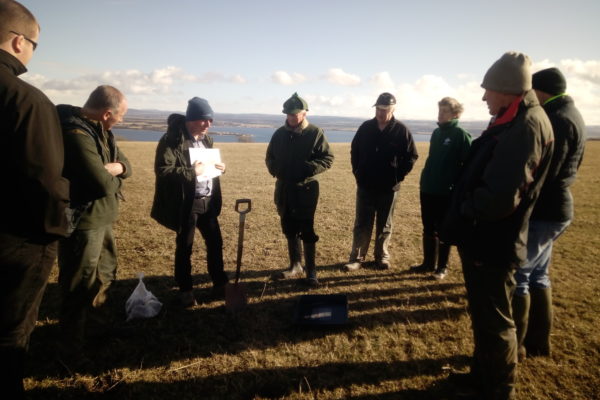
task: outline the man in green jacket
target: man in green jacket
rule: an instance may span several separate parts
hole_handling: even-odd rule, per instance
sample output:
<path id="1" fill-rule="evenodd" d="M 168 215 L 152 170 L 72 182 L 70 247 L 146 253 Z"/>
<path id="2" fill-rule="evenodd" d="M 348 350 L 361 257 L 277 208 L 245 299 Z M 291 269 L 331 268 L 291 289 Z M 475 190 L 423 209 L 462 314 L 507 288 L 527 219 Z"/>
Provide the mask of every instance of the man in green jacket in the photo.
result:
<path id="1" fill-rule="evenodd" d="M 71 208 L 78 208 L 82 215 L 70 236 L 59 243 L 59 282 L 62 298 L 60 324 L 63 343 L 61 347 L 61 361 L 71 367 L 87 361 L 82 353 L 86 317 L 90 309 L 100 309 L 106 302 L 110 287 L 116 278 L 117 254 L 112 225 L 117 218 L 123 180 L 132 174 L 131 164 L 117 146 L 111 128 L 122 120 L 127 110 L 127 100 L 121 92 L 112 86 L 103 85 L 95 88 L 82 108 L 65 105 L 57 106 L 64 136 L 65 154 L 65 165 L 64 174 L 71 182 Z"/>
<path id="2" fill-rule="evenodd" d="M 522 53 L 507 52 L 488 69 L 481 85 L 484 90 L 483 99 L 487 104 L 492 119 L 487 129 L 472 144 L 470 152 L 453 191 L 452 201 L 441 232 L 441 241 L 457 245 L 461 259 L 474 340 L 474 352 L 470 374 L 461 377 L 457 382 L 468 383 L 457 390 L 480 399 L 507 400 L 516 398 L 515 388 L 517 372 L 517 340 L 511 305 L 515 287 L 514 272 L 526 261 L 528 222 L 551 163 L 554 136 L 551 124 L 532 89 L 530 57 Z"/>
<path id="3" fill-rule="evenodd" d="M 172 114 L 168 117 L 168 129 L 159 141 L 156 151 L 154 169 L 156 177 L 154 199 L 150 216 L 163 226 L 176 232 L 175 269 L 175 278 L 180 290 L 179 294 L 181 305 L 186 308 L 196 306 L 197 302 L 193 290 L 192 267 L 191 258 L 193 250 L 195 231 L 199 230 L 205 242 L 207 267 L 213 286 L 210 297 L 215 299 L 223 297 L 228 277 L 224 270 L 223 255 L 223 241 L 218 219 L 222 206 L 220 177 L 203 177 L 205 168 L 212 167 L 198 160 L 191 162 L 190 151 L 194 149 L 212 149 L 214 140 L 207 134 L 215 114 L 206 99 L 195 97 L 189 100 L 186 115 Z M 225 174 L 226 164 L 219 162 L 214 164 L 214 168 Z"/>
<path id="4" fill-rule="evenodd" d="M 287 239 L 290 264 L 288 268 L 274 277 L 279 278 L 291 278 L 303 273 L 301 250 L 303 242 L 307 283 L 312 286 L 318 286 L 315 259 L 315 245 L 319 238 L 314 231 L 314 217 L 319 195 L 319 184 L 315 176 L 331 167 L 334 158 L 322 129 L 308 122 L 306 115 L 308 108 L 306 101 L 295 93 L 283 104 L 283 113 L 287 115 L 285 124 L 274 133 L 268 146 L 266 156 L 266 164 L 269 171 L 276 179 L 274 198 L 281 221 L 282 230 Z"/>

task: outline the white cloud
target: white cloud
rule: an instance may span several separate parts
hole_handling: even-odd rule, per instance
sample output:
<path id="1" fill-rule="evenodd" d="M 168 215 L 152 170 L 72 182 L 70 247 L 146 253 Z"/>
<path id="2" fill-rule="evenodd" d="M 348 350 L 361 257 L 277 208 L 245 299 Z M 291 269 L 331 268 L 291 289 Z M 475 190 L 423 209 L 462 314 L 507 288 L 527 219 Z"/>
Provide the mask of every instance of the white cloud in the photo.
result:
<path id="1" fill-rule="evenodd" d="M 271 76 L 272 81 L 275 83 L 288 86 L 298 84 L 303 82 L 308 79 L 303 75 L 298 73 L 287 73 L 289 72 L 279 70 L 274 72 Z"/>
<path id="2" fill-rule="evenodd" d="M 380 72 L 375 74 L 371 79 L 371 83 L 373 83 L 378 90 L 385 91 L 390 91 L 396 86 L 388 71 L 383 71 L 385 72 Z"/>
<path id="3" fill-rule="evenodd" d="M 594 60 L 585 61 L 568 59 L 560 62 L 561 67 L 560 68 L 563 73 L 572 75 L 579 79 L 586 80 L 593 83 L 593 84 L 600 85 L 600 61 Z"/>
<path id="4" fill-rule="evenodd" d="M 330 82 L 337 85 L 346 86 L 356 86 L 360 84 L 361 80 L 358 75 L 351 74 L 346 72 L 339 68 L 332 68 L 328 70 L 328 71 L 325 77 Z"/>
<path id="5" fill-rule="evenodd" d="M 217 72 L 208 71 L 199 76 L 188 73 L 178 67 L 169 66 L 148 72 L 136 70 L 117 70 L 83 75 L 70 79 L 50 79 L 38 74 L 26 74 L 23 78 L 43 91 L 55 102 L 60 103 L 66 102 L 77 104 L 82 103 L 96 86 L 103 84 L 109 84 L 118 88 L 130 98 L 130 104 L 134 104 L 132 97 L 137 96 L 136 100 L 142 100 L 145 105 L 151 96 L 163 98 L 170 95 L 181 95 L 181 86 L 189 86 L 189 83 L 203 84 L 224 83 L 242 84 L 246 83 L 246 79 L 240 74 L 230 76 Z M 151 102 L 156 104 L 156 99 Z M 140 104 L 140 108 L 145 106 Z"/>

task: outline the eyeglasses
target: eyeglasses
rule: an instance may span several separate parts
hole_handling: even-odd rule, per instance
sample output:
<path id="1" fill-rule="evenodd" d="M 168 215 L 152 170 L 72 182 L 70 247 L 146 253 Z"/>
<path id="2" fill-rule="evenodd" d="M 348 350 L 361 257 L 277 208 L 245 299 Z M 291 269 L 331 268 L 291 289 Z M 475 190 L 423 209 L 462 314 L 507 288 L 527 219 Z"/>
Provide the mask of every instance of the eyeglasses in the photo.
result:
<path id="1" fill-rule="evenodd" d="M 29 38 L 23 34 L 21 33 L 16 32 L 11 30 L 11 31 L 8 32 L 15 34 L 19 36 L 23 36 L 24 39 L 32 44 L 33 48 L 34 52 L 35 51 L 38 45 L 38 43 Z"/>

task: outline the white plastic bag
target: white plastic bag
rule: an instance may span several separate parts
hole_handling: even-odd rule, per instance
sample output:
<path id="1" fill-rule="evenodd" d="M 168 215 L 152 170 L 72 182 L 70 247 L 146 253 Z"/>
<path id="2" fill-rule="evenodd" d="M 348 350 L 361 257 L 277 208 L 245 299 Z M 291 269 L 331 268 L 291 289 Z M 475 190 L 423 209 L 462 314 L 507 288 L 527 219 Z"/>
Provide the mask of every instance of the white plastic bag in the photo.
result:
<path id="1" fill-rule="evenodd" d="M 162 303 L 149 291 L 147 290 L 143 280 L 144 274 L 140 273 L 138 276 L 140 281 L 126 302 L 125 307 L 126 309 L 127 321 L 138 318 L 150 318 L 156 316 L 160 311 L 162 307 Z"/>

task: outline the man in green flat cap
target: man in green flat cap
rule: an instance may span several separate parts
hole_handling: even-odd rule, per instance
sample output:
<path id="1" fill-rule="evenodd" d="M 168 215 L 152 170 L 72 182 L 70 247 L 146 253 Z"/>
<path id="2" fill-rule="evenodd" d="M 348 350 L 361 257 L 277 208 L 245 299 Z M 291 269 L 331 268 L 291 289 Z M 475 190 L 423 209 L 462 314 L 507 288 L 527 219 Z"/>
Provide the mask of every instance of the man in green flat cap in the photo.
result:
<path id="1" fill-rule="evenodd" d="M 306 115 L 308 108 L 307 102 L 295 93 L 283 104 L 283 113 L 287 115 L 285 124 L 274 133 L 268 146 L 265 160 L 268 170 L 276 179 L 274 200 L 281 220 L 282 230 L 287 239 L 290 264 L 288 268 L 274 276 L 277 278 L 291 278 L 302 274 L 306 270 L 307 283 L 312 286 L 318 286 L 315 259 L 315 245 L 319 238 L 314 231 L 314 217 L 319 195 L 319 184 L 315 176 L 331 167 L 334 157 L 322 129 L 308 122 Z M 302 243 L 304 248 L 305 265 L 302 267 Z"/>

